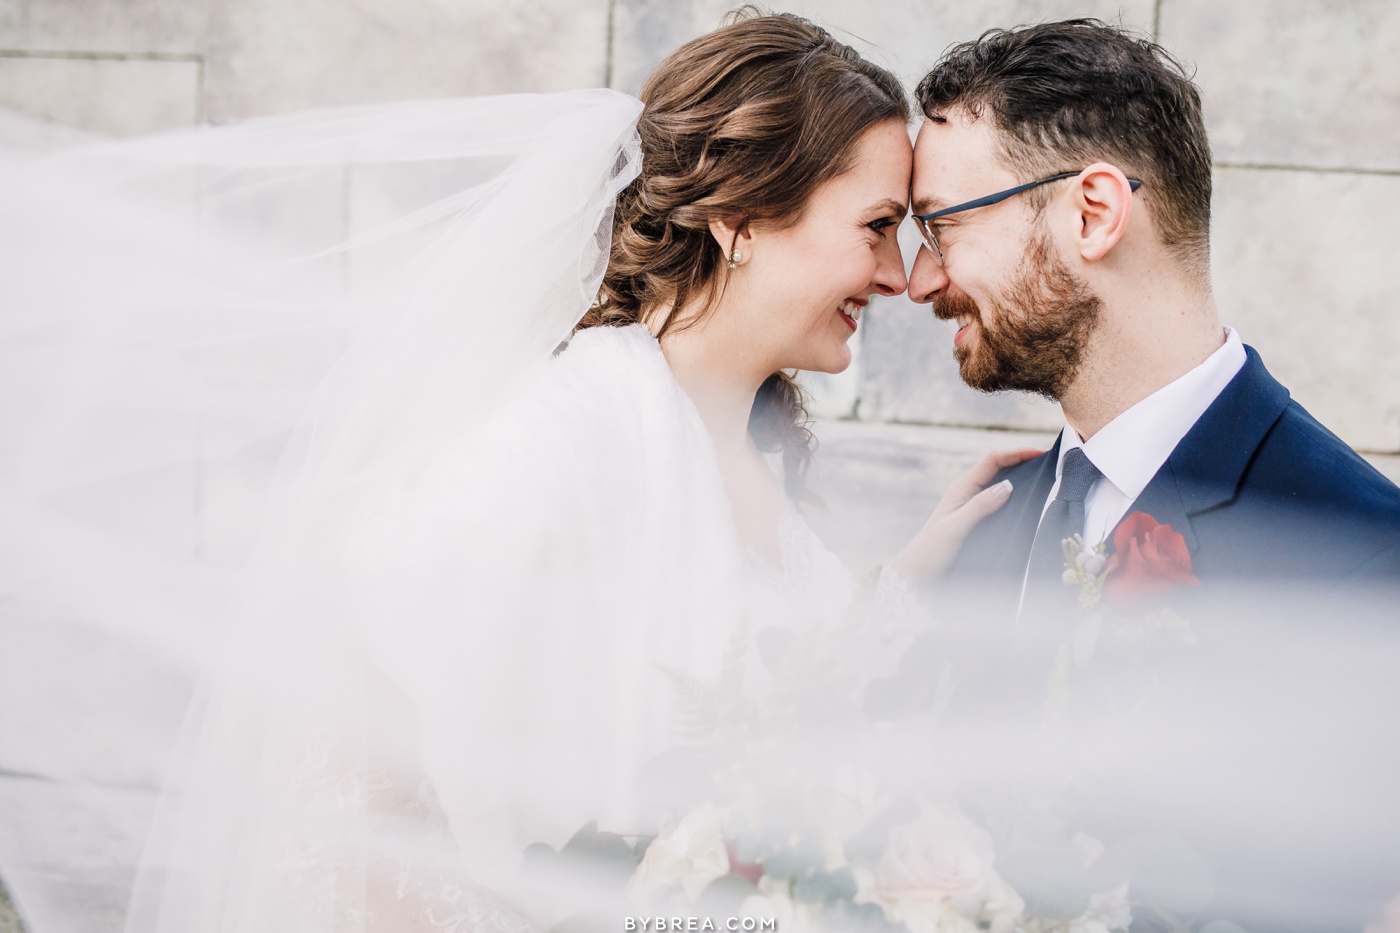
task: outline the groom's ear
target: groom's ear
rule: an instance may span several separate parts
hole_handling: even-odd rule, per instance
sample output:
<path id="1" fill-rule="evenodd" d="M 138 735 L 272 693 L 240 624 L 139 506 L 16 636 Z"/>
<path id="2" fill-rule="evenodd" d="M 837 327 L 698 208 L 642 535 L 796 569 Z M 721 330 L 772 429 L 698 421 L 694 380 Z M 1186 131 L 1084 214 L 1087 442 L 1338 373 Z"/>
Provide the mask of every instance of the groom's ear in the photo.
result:
<path id="1" fill-rule="evenodd" d="M 740 265 L 749 260 L 752 252 L 751 247 L 752 237 L 748 221 L 740 218 L 722 218 L 709 221 L 709 228 L 712 236 L 719 245 L 722 255 L 728 260 L 736 250 L 741 254 Z"/>
<path id="2" fill-rule="evenodd" d="M 1077 241 L 1080 254 L 1087 261 L 1099 260 L 1109 253 L 1125 234 L 1133 203 L 1133 189 L 1128 179 L 1120 169 L 1108 163 L 1096 162 L 1084 169 L 1077 180 L 1075 190 L 1075 206 L 1079 214 L 1080 225 Z"/>

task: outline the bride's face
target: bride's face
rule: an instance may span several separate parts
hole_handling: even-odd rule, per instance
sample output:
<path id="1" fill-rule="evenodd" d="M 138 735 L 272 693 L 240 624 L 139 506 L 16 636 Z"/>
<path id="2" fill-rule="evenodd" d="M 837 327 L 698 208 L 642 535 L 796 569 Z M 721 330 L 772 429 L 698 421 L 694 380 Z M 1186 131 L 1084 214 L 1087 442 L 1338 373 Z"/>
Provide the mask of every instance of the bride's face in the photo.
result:
<path id="1" fill-rule="evenodd" d="M 845 370 L 852 360 L 848 342 L 859 326 L 858 319 L 873 295 L 896 295 L 906 290 L 906 273 L 897 241 L 897 228 L 906 211 L 912 164 L 912 147 L 903 124 L 889 120 L 866 131 L 859 141 L 852 169 L 815 190 L 798 224 L 781 230 L 757 229 L 745 238 L 752 253 L 740 277 L 756 341 L 764 344 L 774 369 L 798 369 L 834 373 Z"/>

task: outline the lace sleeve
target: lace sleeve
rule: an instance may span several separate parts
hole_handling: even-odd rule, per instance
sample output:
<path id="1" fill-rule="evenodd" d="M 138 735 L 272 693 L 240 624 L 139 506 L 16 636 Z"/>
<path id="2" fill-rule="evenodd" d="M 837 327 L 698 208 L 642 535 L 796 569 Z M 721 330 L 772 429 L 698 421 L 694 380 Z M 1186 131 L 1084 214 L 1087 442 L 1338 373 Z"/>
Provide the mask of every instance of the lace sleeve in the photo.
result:
<path id="1" fill-rule="evenodd" d="M 357 749 L 340 734 L 326 733 L 309 742 L 292 777 L 293 814 L 279 840 L 283 857 L 274 865 L 272 884 L 283 889 L 310 929 L 351 930 L 367 933 L 535 933 L 542 928 L 511 906 L 507 898 L 473 880 L 451 835 L 431 780 L 409 763 L 413 759 L 380 742 Z M 402 700 L 388 684 L 374 684 L 381 708 L 403 710 Z"/>
<path id="2" fill-rule="evenodd" d="M 870 612 L 874 620 L 897 621 L 906 621 L 913 616 L 916 602 L 912 589 L 907 581 L 890 567 L 884 567 L 879 570 L 877 582 L 871 601 Z"/>

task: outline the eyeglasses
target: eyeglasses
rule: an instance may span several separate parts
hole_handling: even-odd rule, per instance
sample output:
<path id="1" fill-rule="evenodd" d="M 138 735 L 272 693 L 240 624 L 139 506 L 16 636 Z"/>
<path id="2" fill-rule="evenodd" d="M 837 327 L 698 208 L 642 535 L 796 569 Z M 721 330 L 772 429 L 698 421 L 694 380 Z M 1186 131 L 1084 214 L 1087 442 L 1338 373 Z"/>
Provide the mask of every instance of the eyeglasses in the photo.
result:
<path id="1" fill-rule="evenodd" d="M 1016 186 L 997 193 L 926 214 L 916 214 L 911 217 L 918 225 L 926 245 L 937 259 L 941 266 L 944 262 L 944 257 L 930 221 L 945 216 L 995 204 L 1023 192 L 1041 185 L 1079 175 L 1081 172 L 1066 172 Z M 1136 179 L 1128 179 L 1132 191 L 1137 191 L 1143 183 Z"/>

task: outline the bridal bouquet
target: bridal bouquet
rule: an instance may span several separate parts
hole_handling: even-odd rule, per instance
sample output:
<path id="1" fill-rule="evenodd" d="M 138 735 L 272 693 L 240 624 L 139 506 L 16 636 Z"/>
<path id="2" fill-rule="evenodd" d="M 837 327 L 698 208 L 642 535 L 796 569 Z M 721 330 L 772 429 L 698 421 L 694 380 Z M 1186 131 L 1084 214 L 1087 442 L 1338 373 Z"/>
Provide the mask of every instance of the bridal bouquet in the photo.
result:
<path id="1" fill-rule="evenodd" d="M 648 910 L 727 909 L 745 917 L 772 918 L 781 929 L 822 928 L 905 931 L 913 933 L 971 933 L 975 931 L 1097 933 L 1127 928 L 1132 921 L 1126 885 L 1092 897 L 1080 915 L 1064 920 L 1029 916 L 1024 901 L 996 871 L 990 833 L 955 811 L 929 806 L 913 819 L 890 827 L 884 845 L 863 854 L 832 845 L 802 848 L 802 839 L 787 840 L 771 848 L 749 840 L 737 842 L 725 838 L 727 812 L 711 805 L 687 814 L 647 845 L 628 884 L 635 905 Z"/>
<path id="2" fill-rule="evenodd" d="M 630 838 L 603 832 L 590 823 L 559 851 L 535 846 L 529 856 L 538 865 L 575 859 L 606 865 L 629 910 L 652 927 L 668 918 L 691 918 L 679 929 L 846 929 L 919 933 L 1052 933 L 1102 933 L 1126 929 L 1132 921 L 1127 884 L 1084 893 L 1072 909 L 1040 916 L 999 871 L 994 835 L 952 802 L 953 797 L 924 776 L 911 777 L 903 759 L 911 733 L 867 715 L 861 699 L 877 637 L 859 611 L 837 622 L 737 632 L 715 684 L 668 671 L 677 695 L 677 719 L 683 744 L 655 760 L 641 787 L 670 817 L 657 835 Z M 1083 837 L 1071 852 L 1086 865 L 1104 848 Z M 937 749 L 924 749 L 922 759 L 937 760 Z"/>

